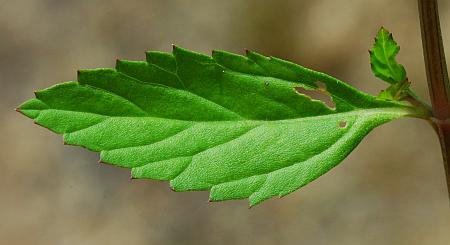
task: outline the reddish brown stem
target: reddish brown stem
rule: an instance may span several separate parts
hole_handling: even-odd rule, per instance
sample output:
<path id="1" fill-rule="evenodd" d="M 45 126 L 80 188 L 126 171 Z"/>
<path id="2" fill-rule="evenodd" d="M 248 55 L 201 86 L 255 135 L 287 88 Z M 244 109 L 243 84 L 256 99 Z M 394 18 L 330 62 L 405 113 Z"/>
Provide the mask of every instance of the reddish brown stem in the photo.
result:
<path id="1" fill-rule="evenodd" d="M 434 118 L 433 120 L 434 126 L 438 134 L 442 151 L 447 183 L 447 189 L 450 197 L 450 171 L 449 167 L 450 155 L 450 87 L 446 64 L 440 25 L 437 0 L 418 0 L 423 46 L 427 77 Z"/>

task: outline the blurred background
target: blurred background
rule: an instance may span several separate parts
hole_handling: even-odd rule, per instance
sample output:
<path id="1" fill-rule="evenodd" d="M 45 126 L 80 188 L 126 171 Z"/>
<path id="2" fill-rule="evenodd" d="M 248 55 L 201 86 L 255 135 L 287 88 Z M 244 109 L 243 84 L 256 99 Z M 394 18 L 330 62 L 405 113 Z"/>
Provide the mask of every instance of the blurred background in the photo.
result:
<path id="1" fill-rule="evenodd" d="M 269 200 L 249 210 L 245 200 L 209 204 L 207 192 L 173 193 L 166 182 L 129 180 L 129 171 L 97 163 L 98 155 L 80 148 L 63 145 L 61 137 L 33 124 L 30 120 L 13 111 L 16 106 L 33 95 L 32 90 L 45 88 L 58 82 L 76 80 L 76 70 L 82 68 L 113 67 L 116 58 L 136 60 L 144 59 L 144 50 L 170 51 L 172 43 L 207 54 L 214 48 L 240 53 L 246 48 L 289 60 L 332 75 L 374 95 L 387 86 L 371 75 L 367 52 L 380 25 L 390 29 L 401 46 L 399 61 L 405 65 L 414 90 L 428 101 L 416 0 L 408 0 L 288 0 L 282 1 L 222 0 L 83 0 L 71 1 L 49 0 L 0 0 L 0 244 L 292 244 L 450 244 L 450 211 L 438 141 L 431 127 L 423 120 L 403 119 L 382 126 L 373 131 L 343 163 L 316 181 L 282 199 Z M 442 0 L 439 4 L 447 57 L 450 57 L 450 2 Z"/>

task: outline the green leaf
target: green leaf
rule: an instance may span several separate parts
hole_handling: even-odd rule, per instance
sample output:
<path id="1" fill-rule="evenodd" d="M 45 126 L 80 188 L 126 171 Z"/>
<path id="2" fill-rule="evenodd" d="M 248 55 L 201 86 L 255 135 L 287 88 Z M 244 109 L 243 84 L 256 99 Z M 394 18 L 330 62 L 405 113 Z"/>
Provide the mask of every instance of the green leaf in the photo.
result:
<path id="1" fill-rule="evenodd" d="M 409 80 L 404 80 L 404 81 L 393 84 L 386 89 L 387 90 L 382 90 L 378 96 L 378 98 L 382 99 L 391 100 L 397 100 L 399 101 L 404 99 L 408 96 L 411 91 L 409 90 L 410 84 Z"/>
<path id="2" fill-rule="evenodd" d="M 283 196 L 305 185 L 328 171 L 339 163 L 351 152 L 367 133 L 377 126 L 394 119 L 406 116 L 417 116 L 414 108 L 405 103 L 382 100 L 364 93 L 332 77 L 283 60 L 250 52 L 243 56 L 215 50 L 211 57 L 174 47 L 173 53 L 148 52 L 146 61 L 118 61 L 115 69 L 80 70 L 77 82 L 62 83 L 36 93 L 36 98 L 23 103 L 18 110 L 38 124 L 64 136 L 64 143 L 81 146 L 100 153 L 100 161 L 131 169 L 132 178 L 168 180 L 174 191 L 210 190 L 210 201 L 249 198 L 251 206 L 274 196 Z M 315 92 L 332 99 L 334 106 L 329 106 L 309 92 Z"/>
<path id="3" fill-rule="evenodd" d="M 400 82 L 406 81 L 406 73 L 405 69 L 402 65 L 397 63 L 396 58 L 400 48 L 394 40 L 392 34 L 388 31 L 382 27 L 379 31 L 375 40 L 374 46 L 370 51 L 370 58 L 372 71 L 374 75 L 383 80 L 389 83 L 394 84 Z"/>

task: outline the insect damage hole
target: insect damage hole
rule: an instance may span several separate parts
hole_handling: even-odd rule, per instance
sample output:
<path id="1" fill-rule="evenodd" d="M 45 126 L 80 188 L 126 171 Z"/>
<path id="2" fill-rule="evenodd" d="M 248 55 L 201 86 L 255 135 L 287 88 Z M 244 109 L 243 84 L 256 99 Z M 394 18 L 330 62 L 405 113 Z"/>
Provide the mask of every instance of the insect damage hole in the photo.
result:
<path id="1" fill-rule="evenodd" d="M 318 88 L 316 89 L 306 89 L 302 87 L 296 87 L 294 88 L 297 93 L 302 94 L 308 97 L 313 100 L 317 100 L 322 102 L 323 103 L 330 109 L 335 110 L 336 106 L 331 96 L 327 90 L 326 86 L 323 82 L 317 81 L 316 84 Z"/>
<path id="2" fill-rule="evenodd" d="M 339 123 L 339 127 L 344 129 L 345 128 L 347 127 L 348 123 L 345 121 L 340 121 Z"/>

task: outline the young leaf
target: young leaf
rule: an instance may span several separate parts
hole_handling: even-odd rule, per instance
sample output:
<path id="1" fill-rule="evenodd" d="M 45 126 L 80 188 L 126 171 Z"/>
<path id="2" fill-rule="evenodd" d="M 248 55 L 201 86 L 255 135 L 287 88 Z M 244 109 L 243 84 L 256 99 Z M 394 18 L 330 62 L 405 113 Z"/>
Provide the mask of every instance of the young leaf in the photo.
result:
<path id="1" fill-rule="evenodd" d="M 310 70 L 283 60 L 250 52 L 243 56 L 215 50 L 211 57 L 174 47 L 173 53 L 147 52 L 147 61 L 118 61 L 115 69 L 80 70 L 77 82 L 66 82 L 35 93 L 37 97 L 22 104 L 18 110 L 39 124 L 63 136 L 65 143 L 82 146 L 100 153 L 100 161 L 131 169 L 132 178 L 168 180 L 174 191 L 210 190 L 210 201 L 249 198 L 251 206 L 274 196 L 283 196 L 305 185 L 328 171 L 339 163 L 351 152 L 367 133 L 377 126 L 394 119 L 406 116 L 417 116 L 414 108 L 406 103 L 382 100 L 364 93 L 328 75 Z M 299 89 L 320 93 L 331 97 L 334 107 L 301 93 Z"/>
<path id="2" fill-rule="evenodd" d="M 390 85 L 386 90 L 382 90 L 378 96 L 378 98 L 390 100 L 398 100 L 398 101 L 402 100 L 408 96 L 410 92 L 409 88 L 410 84 L 409 80 L 405 79 L 407 80 Z"/>
<path id="3" fill-rule="evenodd" d="M 375 76 L 389 83 L 394 84 L 400 82 L 406 81 L 406 72 L 404 68 L 401 64 L 398 64 L 395 58 L 398 53 L 400 48 L 394 40 L 391 33 L 382 27 L 379 31 L 375 40 L 373 48 L 369 51 L 370 53 L 371 68 Z"/>

